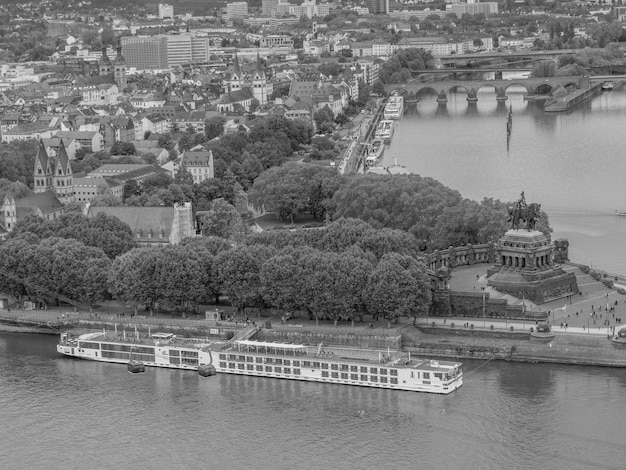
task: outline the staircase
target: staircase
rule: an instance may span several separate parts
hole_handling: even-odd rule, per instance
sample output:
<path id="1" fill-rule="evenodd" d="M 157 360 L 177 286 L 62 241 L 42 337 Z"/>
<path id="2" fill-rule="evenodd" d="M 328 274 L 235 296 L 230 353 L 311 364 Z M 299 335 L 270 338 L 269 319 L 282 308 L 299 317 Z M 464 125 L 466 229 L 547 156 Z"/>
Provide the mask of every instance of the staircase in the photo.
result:
<path id="1" fill-rule="evenodd" d="M 248 339 L 255 335 L 258 330 L 257 326 L 250 325 L 237 332 L 229 341 L 230 344 L 234 344 L 235 342 L 247 340 Z"/>

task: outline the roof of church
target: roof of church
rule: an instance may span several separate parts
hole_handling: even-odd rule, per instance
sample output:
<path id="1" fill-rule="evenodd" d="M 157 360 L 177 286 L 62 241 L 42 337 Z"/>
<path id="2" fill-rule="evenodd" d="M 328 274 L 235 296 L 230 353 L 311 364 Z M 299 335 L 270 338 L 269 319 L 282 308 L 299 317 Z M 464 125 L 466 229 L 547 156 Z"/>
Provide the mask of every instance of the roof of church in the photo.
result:
<path id="1" fill-rule="evenodd" d="M 103 48 L 102 52 L 102 56 L 100 60 L 100 64 L 108 65 L 112 65 L 111 64 L 110 60 L 106 52 L 106 48 Z"/>
<path id="2" fill-rule="evenodd" d="M 237 54 L 235 54 L 233 68 L 233 72 L 232 76 L 236 76 L 238 78 L 242 78 L 242 72 L 239 63 Z"/>
<path id="3" fill-rule="evenodd" d="M 41 167 L 44 172 L 47 172 L 47 168 L 49 163 L 49 158 L 43 140 L 40 139 L 39 141 L 36 158 L 36 162 L 40 162 L 39 163 Z"/>
<path id="4" fill-rule="evenodd" d="M 65 175 L 66 174 L 71 173 L 71 168 L 69 162 L 69 160 L 63 140 L 61 140 L 57 154 L 57 165 L 61 165 L 61 167 Z"/>
<path id="5" fill-rule="evenodd" d="M 121 45 L 118 45 L 117 50 L 117 54 L 114 60 L 114 63 L 117 65 L 124 65 L 126 64 L 124 56 L 122 54 L 122 49 Z"/>
<path id="6" fill-rule="evenodd" d="M 40 193 L 36 193 L 17 200 L 15 201 L 19 219 L 20 213 L 24 214 L 32 212 L 38 209 L 44 214 L 62 209 L 64 206 L 58 199 L 54 193 L 50 191 Z"/>

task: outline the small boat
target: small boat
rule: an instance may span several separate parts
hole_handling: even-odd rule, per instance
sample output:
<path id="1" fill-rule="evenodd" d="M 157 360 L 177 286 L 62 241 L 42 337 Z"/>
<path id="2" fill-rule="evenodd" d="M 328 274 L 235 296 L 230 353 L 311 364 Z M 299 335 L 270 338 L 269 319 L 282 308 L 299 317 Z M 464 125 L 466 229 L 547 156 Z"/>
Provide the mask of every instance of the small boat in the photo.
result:
<path id="1" fill-rule="evenodd" d="M 620 216 L 626 216 L 626 212 L 615 210 L 615 215 Z"/>
<path id="2" fill-rule="evenodd" d="M 145 365 L 140 361 L 135 360 L 131 360 L 127 365 L 127 368 L 130 373 L 140 373 L 145 372 Z"/>
<path id="3" fill-rule="evenodd" d="M 602 90 L 606 91 L 610 91 L 613 90 L 614 86 L 614 83 L 611 81 L 607 81 L 602 84 Z"/>
<path id="4" fill-rule="evenodd" d="M 198 367 L 198 375 L 205 377 L 216 375 L 217 372 L 215 367 L 213 365 L 209 364 L 200 364 Z"/>

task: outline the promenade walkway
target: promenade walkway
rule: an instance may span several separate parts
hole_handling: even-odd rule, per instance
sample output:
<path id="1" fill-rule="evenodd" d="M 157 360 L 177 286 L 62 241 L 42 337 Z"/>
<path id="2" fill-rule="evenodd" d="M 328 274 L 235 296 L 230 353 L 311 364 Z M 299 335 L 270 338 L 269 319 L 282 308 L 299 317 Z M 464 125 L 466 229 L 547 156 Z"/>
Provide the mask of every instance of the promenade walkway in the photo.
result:
<path id="1" fill-rule="evenodd" d="M 575 266 L 563 264 L 562 268 L 567 272 L 575 273 L 580 294 L 548 302 L 540 305 L 536 305 L 528 300 L 524 300 L 527 311 L 549 311 L 549 322 L 554 326 L 554 331 L 561 331 L 573 334 L 596 334 L 605 335 L 626 326 L 626 297 L 614 289 L 609 288 Z M 499 293 L 487 285 L 487 264 L 479 264 L 470 266 L 455 268 L 450 281 L 451 289 L 457 291 L 485 291 L 493 298 L 506 298 L 510 304 L 521 305 L 522 300 L 506 294 Z M 528 329 L 535 326 L 535 322 L 508 322 L 501 320 L 494 320 L 486 319 L 488 329 L 490 324 L 494 324 L 494 328 L 512 326 L 516 329 Z M 468 318 L 446 319 L 447 324 L 453 321 L 457 327 L 467 322 Z M 478 327 L 481 319 L 476 317 L 472 322 Z M 427 319 L 431 322 L 443 321 L 443 319 Z M 567 323 L 567 328 L 560 326 Z"/>

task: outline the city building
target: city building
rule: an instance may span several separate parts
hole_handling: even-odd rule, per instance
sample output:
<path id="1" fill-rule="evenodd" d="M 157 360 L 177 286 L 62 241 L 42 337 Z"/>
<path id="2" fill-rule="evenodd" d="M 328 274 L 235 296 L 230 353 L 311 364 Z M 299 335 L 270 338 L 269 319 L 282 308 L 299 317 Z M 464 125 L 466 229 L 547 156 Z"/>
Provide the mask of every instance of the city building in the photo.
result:
<path id="1" fill-rule="evenodd" d="M 198 184 L 205 180 L 214 178 L 214 164 L 212 151 L 201 150 L 199 151 L 188 151 L 183 154 L 180 166 L 186 171 L 190 173 L 193 177 L 194 184 Z"/>
<path id="2" fill-rule="evenodd" d="M 483 3 L 461 3 L 446 5 L 446 10 L 447 12 L 456 14 L 458 18 L 461 18 L 463 14 L 475 15 L 478 14 L 483 14 L 487 16 L 491 14 L 498 14 L 498 2 L 485 2 Z"/>
<path id="3" fill-rule="evenodd" d="M 238 18 L 243 18 L 248 16 L 248 6 L 247 2 L 233 2 L 226 4 L 226 12 L 229 18 L 229 19 Z"/>
<path id="4" fill-rule="evenodd" d="M 123 90 L 127 87 L 126 68 L 126 62 L 124 57 L 122 54 L 122 47 L 120 42 L 118 40 L 117 50 L 117 54 L 113 64 L 113 68 L 114 78 L 119 90 Z"/>
<path id="5" fill-rule="evenodd" d="M 281 0 L 262 0 L 262 15 L 265 17 L 270 17 L 274 16 L 274 14 L 280 1 Z"/>
<path id="6" fill-rule="evenodd" d="M 367 0 L 366 4 L 370 14 L 388 14 L 390 10 L 389 7 L 389 0 Z"/>
<path id="7" fill-rule="evenodd" d="M 126 37 L 121 38 L 122 49 L 127 67 L 134 67 L 140 70 L 149 69 L 168 69 L 168 42 L 166 36 L 159 35 L 150 37 L 146 36 Z"/>
<path id="8" fill-rule="evenodd" d="M 161 4 L 161 2 L 158 6 L 158 11 L 159 19 L 174 19 L 174 10 L 172 5 L 166 4 Z"/>

